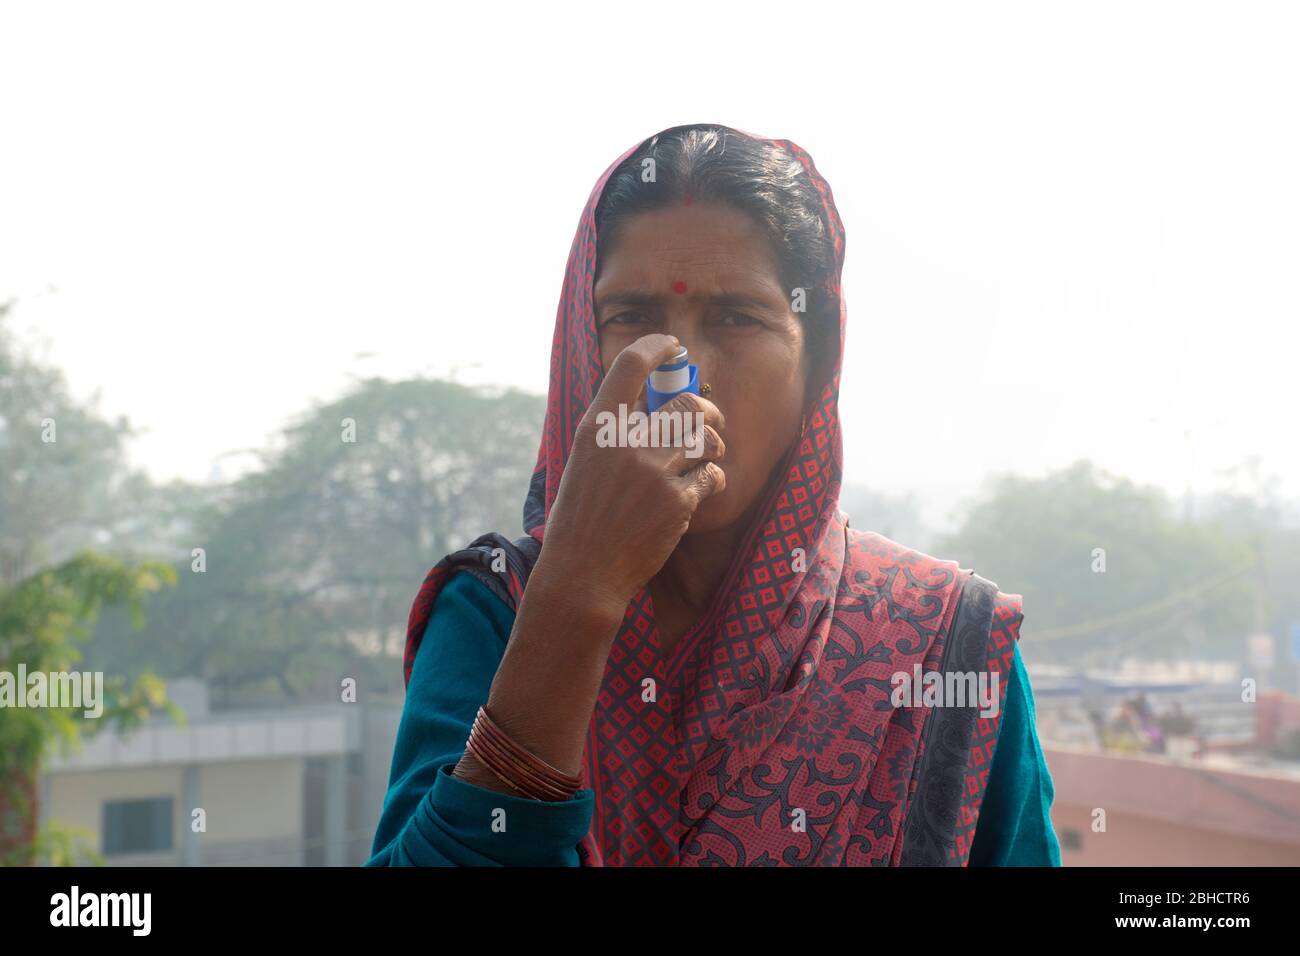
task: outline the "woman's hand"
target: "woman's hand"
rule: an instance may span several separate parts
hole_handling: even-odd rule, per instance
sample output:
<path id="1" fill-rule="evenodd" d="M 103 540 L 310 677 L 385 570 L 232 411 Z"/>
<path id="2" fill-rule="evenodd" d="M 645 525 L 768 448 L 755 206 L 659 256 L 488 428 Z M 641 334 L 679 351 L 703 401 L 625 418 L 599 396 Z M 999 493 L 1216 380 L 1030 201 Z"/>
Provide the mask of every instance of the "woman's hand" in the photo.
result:
<path id="1" fill-rule="evenodd" d="M 704 415 L 699 457 L 689 457 L 685 447 L 599 447 L 597 439 L 602 411 L 618 416 L 619 406 L 644 411 L 643 384 L 652 370 L 676 354 L 680 345 L 674 337 L 657 333 L 636 340 L 617 355 L 579 427 L 548 518 L 542 550 L 531 574 L 486 706 L 504 732 L 529 751 L 565 773 L 579 773 L 596 698 L 606 669 L 610 644 L 616 636 L 632 594 L 658 572 L 683 536 L 700 501 L 726 487 L 724 474 L 717 463 L 726 450 L 718 431 L 725 422 L 715 405 L 693 394 L 679 395 L 659 409 Z M 455 774 L 479 787 L 506 792 L 510 790 L 468 750 L 459 760 Z"/>
<path id="2" fill-rule="evenodd" d="M 725 420 L 715 404 L 691 392 L 678 395 L 657 411 L 680 412 L 697 421 L 696 411 L 703 414 L 702 450 L 699 457 L 689 457 L 685 447 L 600 447 L 597 441 L 600 413 L 609 412 L 617 419 L 620 405 L 645 412 L 644 383 L 649 374 L 676 354 L 681 345 L 673 335 L 651 334 L 636 340 L 619 353 L 577 429 L 570 454 L 546 526 L 544 543 L 534 575 L 578 586 L 579 600 L 595 602 L 621 616 L 634 592 L 660 570 L 685 533 L 700 502 L 725 488 L 725 474 L 716 463 L 726 452 L 719 430 L 725 428 Z"/>

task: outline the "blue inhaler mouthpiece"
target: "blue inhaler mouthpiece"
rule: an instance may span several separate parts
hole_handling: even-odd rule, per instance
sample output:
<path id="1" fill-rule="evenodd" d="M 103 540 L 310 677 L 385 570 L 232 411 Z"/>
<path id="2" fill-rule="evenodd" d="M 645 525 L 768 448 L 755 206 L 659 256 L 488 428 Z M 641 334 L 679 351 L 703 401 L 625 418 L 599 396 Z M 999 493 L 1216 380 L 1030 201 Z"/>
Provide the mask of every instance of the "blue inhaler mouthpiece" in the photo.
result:
<path id="1" fill-rule="evenodd" d="M 647 394 L 647 412 L 653 412 L 680 393 L 687 392 L 698 394 L 698 367 L 689 363 L 688 351 L 683 345 L 675 357 L 668 362 L 658 367 L 648 376 L 646 384 Z"/>

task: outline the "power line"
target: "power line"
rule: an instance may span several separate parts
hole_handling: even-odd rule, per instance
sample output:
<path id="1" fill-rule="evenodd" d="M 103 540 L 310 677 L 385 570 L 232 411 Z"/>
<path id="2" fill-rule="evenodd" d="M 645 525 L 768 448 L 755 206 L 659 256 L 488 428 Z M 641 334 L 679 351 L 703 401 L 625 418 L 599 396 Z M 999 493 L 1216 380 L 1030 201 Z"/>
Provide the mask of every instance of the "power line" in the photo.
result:
<path id="1" fill-rule="evenodd" d="M 1257 561 L 1252 561 L 1229 572 L 1209 578 L 1150 603 L 1103 618 L 1072 625 L 1032 632 L 1035 644 L 1083 635 L 1120 626 L 1155 612 L 1172 608 L 1187 600 L 1210 592 L 1258 569 Z"/>

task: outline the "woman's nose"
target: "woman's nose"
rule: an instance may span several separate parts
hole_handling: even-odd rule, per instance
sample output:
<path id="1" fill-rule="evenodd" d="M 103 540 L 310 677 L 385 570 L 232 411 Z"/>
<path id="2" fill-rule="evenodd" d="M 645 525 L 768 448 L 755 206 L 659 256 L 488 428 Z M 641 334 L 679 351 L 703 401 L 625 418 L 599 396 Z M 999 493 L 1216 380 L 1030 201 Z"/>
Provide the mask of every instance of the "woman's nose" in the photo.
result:
<path id="1" fill-rule="evenodd" d="M 688 350 L 692 349 L 693 343 L 699 342 L 702 344 L 699 324 L 691 320 L 690 315 L 670 314 L 662 321 L 662 327 L 656 331 L 676 336 Z"/>
<path id="2" fill-rule="evenodd" d="M 675 335 L 688 350 L 690 363 L 696 366 L 698 371 L 698 383 L 703 394 L 703 385 L 709 384 L 716 389 L 716 372 L 722 367 L 718 357 L 703 333 L 703 326 L 690 315 L 669 316 L 662 331 L 667 334 Z"/>

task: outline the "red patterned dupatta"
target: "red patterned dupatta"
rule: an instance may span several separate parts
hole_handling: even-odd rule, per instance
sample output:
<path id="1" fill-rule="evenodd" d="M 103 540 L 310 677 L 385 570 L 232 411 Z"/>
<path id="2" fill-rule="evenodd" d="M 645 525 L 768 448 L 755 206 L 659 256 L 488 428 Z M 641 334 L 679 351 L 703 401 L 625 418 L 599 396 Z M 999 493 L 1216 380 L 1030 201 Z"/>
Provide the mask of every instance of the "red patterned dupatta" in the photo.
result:
<path id="1" fill-rule="evenodd" d="M 830 191 L 807 153 L 789 140 L 771 140 L 801 162 L 822 198 L 836 253 L 835 292 L 840 297 L 840 346 L 833 374 L 812 407 L 756 521 L 705 617 L 662 658 L 651 595 L 644 587 L 633 596 L 611 650 L 589 731 L 582 775 L 596 796 L 592 827 L 577 850 L 584 865 L 966 865 L 984 793 L 1021 618 L 1021 600 L 972 573 L 869 532 L 852 530 L 838 507 L 842 461 L 838 395 L 847 312 L 839 286 L 845 234 Z M 547 411 L 538 460 L 524 510 L 526 537 L 514 543 L 490 533 L 431 569 L 411 610 L 404 663 L 407 680 L 436 595 L 453 571 L 468 566 L 513 607 L 518 607 L 578 424 L 603 378 L 593 306 L 596 242 L 595 210 L 606 181 L 639 144 L 610 165 L 591 192 L 570 251 L 553 341 Z M 998 674 L 998 715 L 982 717 L 978 707 L 892 706 L 892 677 L 921 672 Z M 487 570 L 494 547 L 505 549 L 509 568 L 501 575 Z M 654 700 L 643 699 L 646 677 L 654 680 Z"/>

